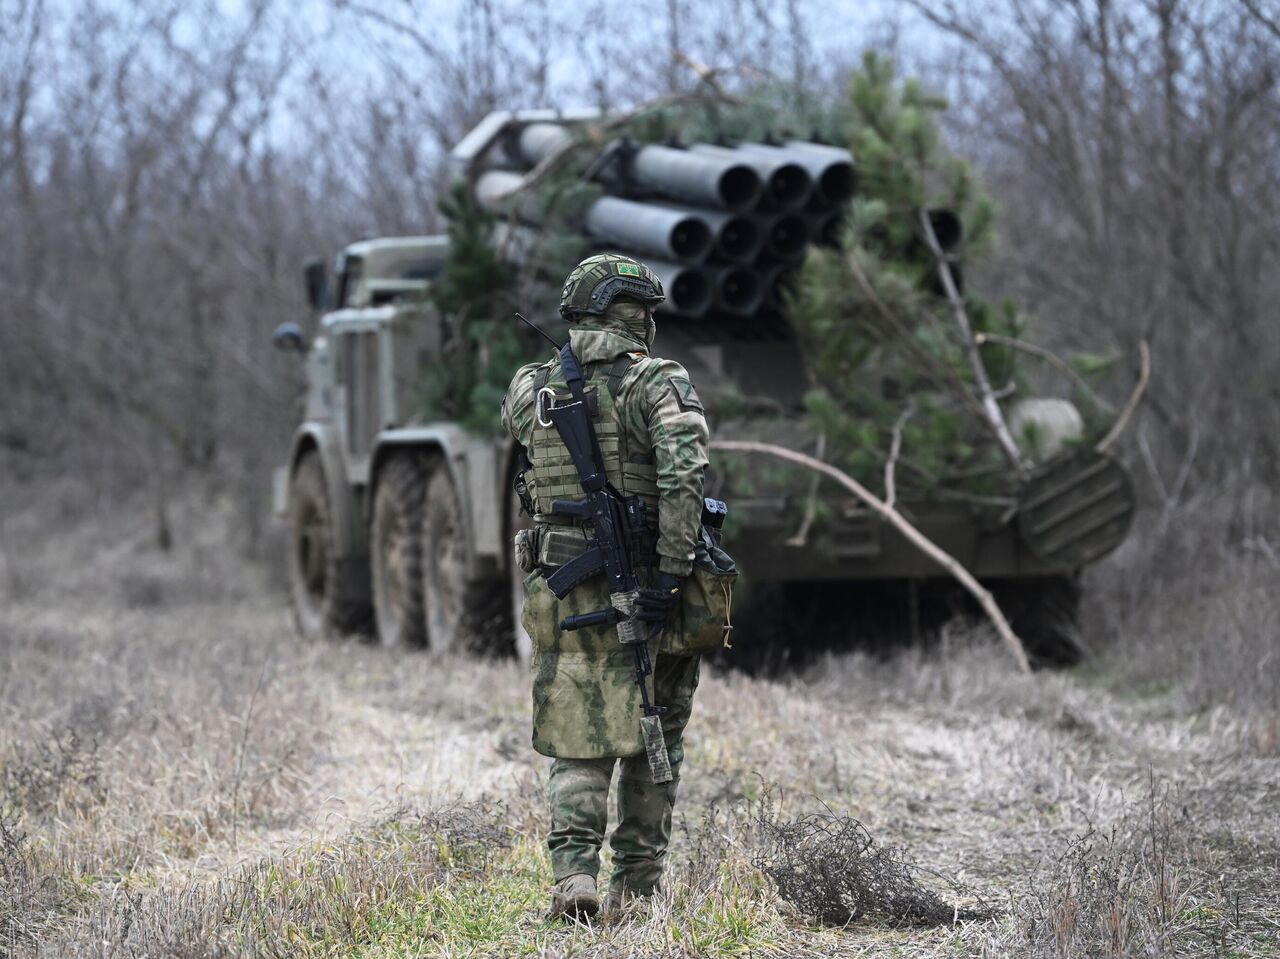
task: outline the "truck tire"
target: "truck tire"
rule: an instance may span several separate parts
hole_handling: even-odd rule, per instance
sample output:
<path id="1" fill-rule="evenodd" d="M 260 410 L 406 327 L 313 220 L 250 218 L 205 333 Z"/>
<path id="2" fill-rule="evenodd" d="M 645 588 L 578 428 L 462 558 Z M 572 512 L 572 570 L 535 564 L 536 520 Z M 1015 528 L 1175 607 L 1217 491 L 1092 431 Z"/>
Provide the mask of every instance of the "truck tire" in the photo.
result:
<path id="1" fill-rule="evenodd" d="M 500 585 L 487 580 L 475 580 L 470 577 L 470 551 L 461 501 L 448 470 L 442 461 L 433 469 L 427 482 L 422 530 L 422 590 L 425 604 L 427 645 L 434 651 L 489 652 L 499 645 L 492 634 L 502 616 L 502 601 L 506 593 Z"/>
<path id="2" fill-rule="evenodd" d="M 422 579 L 424 490 L 429 473 L 428 463 L 421 454 L 413 452 L 396 453 L 380 471 L 374 495 L 370 533 L 370 550 L 374 617 L 378 641 L 382 646 L 391 648 L 423 646 L 425 640 L 425 621 Z"/>
<path id="3" fill-rule="evenodd" d="M 369 610 L 366 598 L 341 571 L 336 547 L 336 537 L 324 474 L 319 455 L 314 450 L 303 454 L 290 480 L 288 559 L 291 603 L 297 628 L 304 637 L 312 639 L 333 635 L 346 635 L 362 629 L 368 624 Z"/>

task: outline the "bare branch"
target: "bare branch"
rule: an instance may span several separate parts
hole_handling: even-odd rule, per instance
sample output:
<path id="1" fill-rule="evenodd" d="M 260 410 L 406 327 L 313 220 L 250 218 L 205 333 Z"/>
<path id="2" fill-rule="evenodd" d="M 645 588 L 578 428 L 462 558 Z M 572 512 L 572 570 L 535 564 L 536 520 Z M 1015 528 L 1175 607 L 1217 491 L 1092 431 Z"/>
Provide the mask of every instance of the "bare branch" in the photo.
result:
<path id="1" fill-rule="evenodd" d="M 915 410 L 914 400 L 907 405 L 894 424 L 890 449 L 886 462 L 884 475 L 885 487 L 885 503 L 888 508 L 893 509 L 896 498 L 895 469 L 901 450 L 903 427 Z"/>
<path id="2" fill-rule="evenodd" d="M 950 574 L 974 597 L 988 617 L 1013 658 L 1020 672 L 1031 673 L 1030 665 L 1022 642 L 1013 631 L 990 592 L 982 586 L 962 564 L 931 541 L 905 518 L 898 510 L 876 496 L 846 473 L 818 459 L 774 444 L 750 441 L 714 441 L 709 445 L 713 450 L 768 455 L 794 463 L 828 476 L 852 493 L 900 532 L 906 539 Z"/>
<path id="3" fill-rule="evenodd" d="M 821 477 L 815 473 L 812 479 L 808 493 L 805 512 L 800 527 L 794 535 L 785 541 L 785 545 L 800 548 L 804 547 L 807 543 L 809 532 L 816 517 L 817 507 L 817 495 Z M 826 432 L 819 434 L 815 450 L 817 458 L 821 459 L 825 456 L 826 444 Z"/>
<path id="4" fill-rule="evenodd" d="M 923 236 L 936 262 L 939 277 L 952 311 L 953 320 L 959 333 L 960 343 L 969 361 L 985 419 L 995 436 L 1000 447 L 1020 477 L 1025 476 L 1026 467 L 1021 454 L 1010 432 L 994 395 L 962 300 L 959 294 L 947 257 L 940 244 L 927 211 L 922 209 L 917 216 Z"/>
<path id="5" fill-rule="evenodd" d="M 1096 449 L 1099 453 L 1107 453 L 1116 443 L 1136 409 L 1148 385 L 1150 374 L 1150 351 L 1146 339 L 1139 342 L 1140 364 L 1139 378 L 1129 399 L 1108 434 L 1097 444 Z"/>
<path id="6" fill-rule="evenodd" d="M 1248 12 L 1271 33 L 1280 40 L 1280 12 L 1272 12 L 1265 9 L 1259 0 L 1242 0 L 1243 5 Z"/>
<path id="7" fill-rule="evenodd" d="M 1092 403 L 1106 409 L 1111 405 L 1095 392 L 1084 379 L 1069 363 L 1047 348 L 1017 338 L 986 332 L 979 332 L 973 337 L 978 346 L 989 344 L 1002 346 L 1036 356 L 1048 363 L 1069 378 L 1089 399 Z"/>

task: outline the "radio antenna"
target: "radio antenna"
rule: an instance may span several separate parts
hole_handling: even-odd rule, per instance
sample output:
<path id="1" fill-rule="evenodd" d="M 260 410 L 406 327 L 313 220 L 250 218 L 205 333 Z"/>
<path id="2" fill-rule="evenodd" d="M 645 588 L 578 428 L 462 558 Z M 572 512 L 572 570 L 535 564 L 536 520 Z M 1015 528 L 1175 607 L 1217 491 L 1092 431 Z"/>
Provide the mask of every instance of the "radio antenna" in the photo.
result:
<path id="1" fill-rule="evenodd" d="M 557 343 L 552 337 L 536 324 L 531 321 L 517 311 L 514 315 L 519 320 L 536 332 L 549 342 L 558 351 L 562 349 L 561 344 Z"/>

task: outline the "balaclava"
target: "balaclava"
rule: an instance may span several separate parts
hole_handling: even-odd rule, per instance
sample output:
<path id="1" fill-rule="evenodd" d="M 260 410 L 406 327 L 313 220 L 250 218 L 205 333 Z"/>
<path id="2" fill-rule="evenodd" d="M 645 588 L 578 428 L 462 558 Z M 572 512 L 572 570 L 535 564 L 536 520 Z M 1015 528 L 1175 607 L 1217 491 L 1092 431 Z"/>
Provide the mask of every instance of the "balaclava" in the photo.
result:
<path id="1" fill-rule="evenodd" d="M 612 304 L 605 310 L 605 316 L 623 324 L 628 333 L 645 344 L 646 349 L 651 348 L 656 334 L 656 327 L 651 308 L 644 304 L 633 301 L 621 300 Z"/>

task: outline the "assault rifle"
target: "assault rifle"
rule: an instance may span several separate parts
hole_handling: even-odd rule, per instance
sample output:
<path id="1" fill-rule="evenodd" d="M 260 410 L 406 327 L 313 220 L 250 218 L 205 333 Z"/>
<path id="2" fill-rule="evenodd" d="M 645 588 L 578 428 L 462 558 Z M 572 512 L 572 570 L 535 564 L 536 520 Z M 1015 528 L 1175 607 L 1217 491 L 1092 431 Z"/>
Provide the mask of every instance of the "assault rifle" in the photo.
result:
<path id="1" fill-rule="evenodd" d="M 637 497 L 624 497 L 608 482 L 585 395 L 583 371 L 568 342 L 559 351 L 561 367 L 573 401 L 555 405 L 550 390 L 537 398 L 538 415 L 552 422 L 575 465 L 585 497 L 581 501 L 553 500 L 550 513 L 584 521 L 592 534 L 588 550 L 547 577 L 547 585 L 560 600 L 584 580 L 603 571 L 609 587 L 610 605 L 604 609 L 567 617 L 559 625 L 565 631 L 595 626 L 616 625 L 619 641 L 633 650 L 635 679 L 642 701 L 641 731 L 654 783 L 671 782 L 672 774 L 660 720 L 665 709 L 650 702 L 645 679 L 653 672 L 643 624 L 635 620 L 640 584 L 633 564 L 641 538 L 650 534 L 643 502 Z"/>

